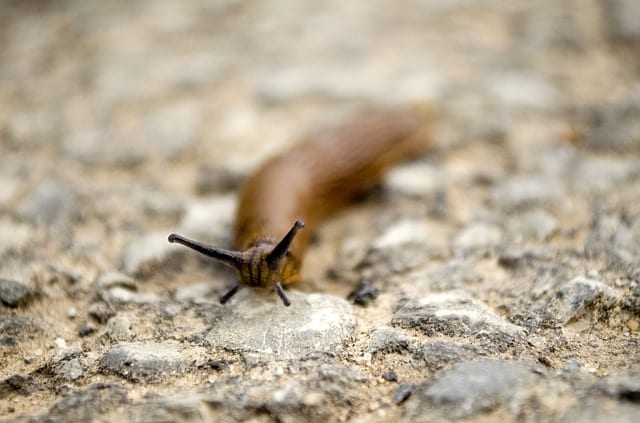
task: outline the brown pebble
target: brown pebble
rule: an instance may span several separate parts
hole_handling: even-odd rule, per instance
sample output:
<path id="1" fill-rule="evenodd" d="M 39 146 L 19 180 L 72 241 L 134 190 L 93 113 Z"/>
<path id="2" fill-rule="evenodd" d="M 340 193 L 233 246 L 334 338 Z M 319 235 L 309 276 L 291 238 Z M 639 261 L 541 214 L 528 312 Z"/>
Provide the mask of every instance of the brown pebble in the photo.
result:
<path id="1" fill-rule="evenodd" d="M 640 326 L 640 323 L 636 320 L 631 319 L 629 320 L 628 320 L 626 325 L 630 331 L 637 331 Z"/>

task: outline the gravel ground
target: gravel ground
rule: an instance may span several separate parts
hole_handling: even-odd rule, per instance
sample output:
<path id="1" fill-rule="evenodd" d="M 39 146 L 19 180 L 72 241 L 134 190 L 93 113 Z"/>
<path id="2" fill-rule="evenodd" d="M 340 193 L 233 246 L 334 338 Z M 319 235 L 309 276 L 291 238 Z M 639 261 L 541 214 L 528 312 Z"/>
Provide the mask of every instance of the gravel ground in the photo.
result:
<path id="1" fill-rule="evenodd" d="M 552 421 L 636 422 L 640 409 L 640 3 L 635 0 L 536 1 L 514 0 L 292 1 L 33 1 L 2 1 L 0 23 L 0 421 L 406 421 L 531 422 Z M 229 245 L 238 184 L 265 158 L 282 150 L 311 129 L 334 122 L 365 106 L 427 100 L 436 111 L 435 144 L 429 155 L 394 169 L 374 193 L 321 225 L 305 263 L 305 283 L 288 293 L 294 305 L 285 309 L 276 296 L 258 297 L 244 289 L 224 307 L 216 299 L 234 282 L 231 272 L 165 240 L 174 231 L 222 246 Z"/>

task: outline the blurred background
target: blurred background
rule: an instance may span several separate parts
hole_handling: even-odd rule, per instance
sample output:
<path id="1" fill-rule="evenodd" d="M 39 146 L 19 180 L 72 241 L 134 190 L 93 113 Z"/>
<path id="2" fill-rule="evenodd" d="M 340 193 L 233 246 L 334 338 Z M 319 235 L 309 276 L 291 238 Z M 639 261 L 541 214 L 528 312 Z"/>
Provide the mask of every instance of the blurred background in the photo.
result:
<path id="1" fill-rule="evenodd" d="M 513 1 L 479 0 L 323 1 L 278 0 L 255 2 L 228 0 L 202 1 L 4 1 L 0 10 L 0 204 L 1 253 L 33 242 L 40 233 L 56 232 L 55 242 L 81 251 L 98 250 L 106 237 L 115 243 L 123 230 L 135 233 L 150 224 L 170 226 L 182 209 L 181 200 L 231 190 L 261 160 L 286 146 L 314 126 L 338 119 L 351 110 L 370 105 L 431 101 L 439 115 L 436 143 L 447 146 L 497 144 L 505 155 L 491 163 L 480 153 L 475 171 L 495 179 L 507 175 L 510 167 L 539 170 L 541 157 L 563 167 L 562 154 L 544 155 L 548 148 L 570 144 L 596 153 L 637 154 L 640 146 L 640 2 L 634 0 Z"/>

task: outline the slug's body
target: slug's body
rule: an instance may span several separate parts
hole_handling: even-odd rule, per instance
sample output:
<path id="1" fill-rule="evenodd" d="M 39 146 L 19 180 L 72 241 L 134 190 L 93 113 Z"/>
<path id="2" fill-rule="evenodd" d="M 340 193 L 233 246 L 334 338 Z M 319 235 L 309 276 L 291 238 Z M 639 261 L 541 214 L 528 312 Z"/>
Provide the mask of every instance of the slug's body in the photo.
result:
<path id="1" fill-rule="evenodd" d="M 259 290 L 270 291 L 275 289 L 285 304 L 290 305 L 281 287 L 299 281 L 302 260 L 313 229 L 322 219 L 377 183 L 388 168 L 398 162 L 418 155 L 424 151 L 429 141 L 428 116 L 424 107 L 414 106 L 374 111 L 357 116 L 343 125 L 319 132 L 307 138 L 284 153 L 269 160 L 246 181 L 240 193 L 234 232 L 235 251 L 223 250 L 199 243 L 174 234 L 169 237 L 169 242 L 178 242 L 221 261 L 235 268 L 239 274 L 238 284 L 220 299 L 224 303 L 243 285 Z M 297 233 L 304 225 L 301 219 L 306 223 L 307 230 Z"/>

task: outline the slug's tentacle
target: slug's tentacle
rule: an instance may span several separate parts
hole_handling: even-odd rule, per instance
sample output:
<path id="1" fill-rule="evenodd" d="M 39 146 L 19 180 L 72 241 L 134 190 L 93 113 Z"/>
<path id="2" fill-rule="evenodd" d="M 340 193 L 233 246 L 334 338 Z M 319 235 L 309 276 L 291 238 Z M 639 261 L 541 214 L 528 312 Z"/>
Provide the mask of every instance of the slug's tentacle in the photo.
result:
<path id="1" fill-rule="evenodd" d="M 179 243 L 201 253 L 202 254 L 213 258 L 230 267 L 238 269 L 242 264 L 243 259 L 242 257 L 242 253 L 238 252 L 215 247 L 213 246 L 189 239 L 177 234 L 170 234 L 167 240 L 171 243 Z"/>
<path id="2" fill-rule="evenodd" d="M 236 284 L 236 285 L 219 298 L 219 300 L 220 304 L 224 304 L 230 299 L 239 291 L 240 287 L 240 285 Z"/>
<path id="3" fill-rule="evenodd" d="M 282 270 L 287 270 L 286 265 L 283 269 L 282 263 L 287 256 L 289 248 L 299 230 L 304 227 L 304 222 L 296 220 L 292 227 L 280 241 L 276 243 L 267 240 L 245 251 L 235 251 L 223 249 L 189 239 L 177 234 L 170 234 L 168 238 L 169 242 L 182 244 L 202 254 L 215 259 L 228 266 L 233 268 L 238 272 L 241 283 L 256 289 L 262 289 L 275 290 L 285 306 L 289 306 L 290 302 L 283 290 L 281 282 L 286 275 Z M 237 284 L 219 299 L 221 304 L 225 303 L 237 293 L 241 286 Z"/>

